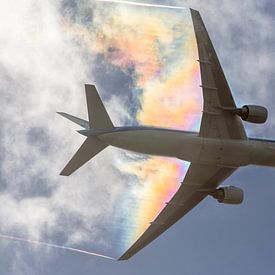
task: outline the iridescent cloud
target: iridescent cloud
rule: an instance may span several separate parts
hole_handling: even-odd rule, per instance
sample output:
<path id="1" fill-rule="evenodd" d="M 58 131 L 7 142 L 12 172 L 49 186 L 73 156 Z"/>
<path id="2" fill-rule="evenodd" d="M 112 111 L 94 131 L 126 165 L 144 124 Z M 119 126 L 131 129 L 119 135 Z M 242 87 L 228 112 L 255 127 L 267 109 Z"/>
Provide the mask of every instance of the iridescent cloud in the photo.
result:
<path id="1" fill-rule="evenodd" d="M 131 78 L 134 84 L 133 95 L 140 103 L 140 107 L 135 114 L 135 118 L 138 124 L 189 130 L 198 130 L 201 117 L 202 103 L 202 95 L 199 86 L 200 78 L 196 42 L 190 13 L 188 9 L 170 9 L 109 3 L 98 3 L 94 11 L 92 23 L 88 24 L 72 24 L 68 21 L 64 23 L 64 27 L 76 36 L 93 54 L 100 55 L 106 63 L 116 67 Z M 116 165 L 119 171 L 128 175 L 133 181 L 122 196 L 114 217 L 122 221 L 120 237 L 121 250 L 128 248 L 146 229 L 177 190 L 186 172 L 188 165 L 179 160 L 161 157 L 141 156 L 131 155 L 127 152 L 122 159 L 116 160 Z M 134 106 L 127 106 L 128 110 Z"/>

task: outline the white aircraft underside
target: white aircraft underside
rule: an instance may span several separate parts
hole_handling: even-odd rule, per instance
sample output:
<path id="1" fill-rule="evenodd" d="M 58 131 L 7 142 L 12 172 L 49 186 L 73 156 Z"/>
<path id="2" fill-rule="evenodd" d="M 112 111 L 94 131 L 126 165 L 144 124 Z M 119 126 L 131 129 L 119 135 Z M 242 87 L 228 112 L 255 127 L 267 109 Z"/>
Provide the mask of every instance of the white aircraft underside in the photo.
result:
<path id="1" fill-rule="evenodd" d="M 143 234 L 118 260 L 124 260 L 128 259 L 156 238 L 187 213 L 209 194 L 220 202 L 234 204 L 241 203 L 244 197 L 241 189 L 233 187 L 224 187 L 217 189 L 217 187 L 239 167 L 251 164 L 270 166 L 275 166 L 275 143 L 262 140 L 248 139 L 244 128 L 241 119 L 256 123 L 266 122 L 267 114 L 266 108 L 259 106 L 245 106 L 241 108 L 237 108 L 220 64 L 199 12 L 191 10 L 192 17 L 197 41 L 201 74 L 202 88 L 204 103 L 202 120 L 199 133 L 188 132 L 169 129 L 163 129 L 151 127 L 114 127 L 96 90 L 94 85 L 85 85 L 89 118 L 89 122 L 64 113 L 58 113 L 85 128 L 79 132 L 88 137 L 61 173 L 61 175 L 68 176 L 109 145 L 141 153 L 164 156 L 173 157 L 191 162 L 190 166 L 180 188 L 171 200 Z"/>

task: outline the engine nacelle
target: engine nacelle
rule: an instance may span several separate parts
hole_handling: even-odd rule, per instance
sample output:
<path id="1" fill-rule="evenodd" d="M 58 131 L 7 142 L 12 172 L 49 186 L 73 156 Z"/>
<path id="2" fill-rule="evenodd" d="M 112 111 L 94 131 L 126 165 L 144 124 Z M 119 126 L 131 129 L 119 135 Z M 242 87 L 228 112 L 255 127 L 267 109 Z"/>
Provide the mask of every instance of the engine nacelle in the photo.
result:
<path id="1" fill-rule="evenodd" d="M 211 195 L 219 201 L 217 202 L 228 204 L 240 204 L 243 202 L 244 196 L 243 190 L 239 188 L 233 186 L 229 186 L 227 187 L 222 187 L 218 189 L 214 192 L 209 195 Z"/>
<path id="2" fill-rule="evenodd" d="M 268 115 L 268 111 L 265 107 L 256 105 L 245 105 L 241 108 L 239 108 L 235 109 L 235 113 L 241 117 L 242 119 L 242 120 L 253 123 L 260 123 L 258 124 L 264 123 L 266 122 Z"/>

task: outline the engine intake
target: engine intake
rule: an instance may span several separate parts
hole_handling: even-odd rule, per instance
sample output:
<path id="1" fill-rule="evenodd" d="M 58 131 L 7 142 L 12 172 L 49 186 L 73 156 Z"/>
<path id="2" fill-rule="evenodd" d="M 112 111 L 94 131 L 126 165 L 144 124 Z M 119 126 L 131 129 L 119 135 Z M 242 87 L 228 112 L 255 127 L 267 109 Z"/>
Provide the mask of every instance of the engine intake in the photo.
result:
<path id="1" fill-rule="evenodd" d="M 265 107 L 256 105 L 245 105 L 241 108 L 238 108 L 234 110 L 234 114 L 235 113 L 243 119 L 241 120 L 247 121 L 252 123 L 256 123 L 261 124 L 266 122 L 268 115 L 268 111 Z"/>
<path id="2" fill-rule="evenodd" d="M 239 188 L 233 186 L 230 186 L 226 187 L 222 187 L 218 189 L 212 193 L 210 195 L 214 197 L 214 198 L 218 200 L 218 202 L 226 204 L 240 204 L 243 202 L 244 196 L 243 190 Z"/>

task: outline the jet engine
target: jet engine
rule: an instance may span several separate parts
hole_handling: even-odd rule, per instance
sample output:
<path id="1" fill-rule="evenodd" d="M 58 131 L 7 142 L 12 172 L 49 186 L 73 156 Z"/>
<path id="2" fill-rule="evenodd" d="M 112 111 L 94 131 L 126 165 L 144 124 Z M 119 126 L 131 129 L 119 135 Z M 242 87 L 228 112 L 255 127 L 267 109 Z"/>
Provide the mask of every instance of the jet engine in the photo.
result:
<path id="1" fill-rule="evenodd" d="M 238 108 L 233 110 L 234 114 L 235 113 L 242 118 L 242 120 L 253 123 L 259 123 L 257 124 L 265 123 L 267 119 L 268 115 L 268 111 L 265 107 L 256 105 L 245 105 L 241 108 Z"/>
<path id="2" fill-rule="evenodd" d="M 214 198 L 218 200 L 218 202 L 226 204 L 240 204 L 243 202 L 244 194 L 242 189 L 233 186 L 229 186 L 227 187 L 222 187 L 218 189 L 212 193 L 210 195 L 214 197 Z"/>

